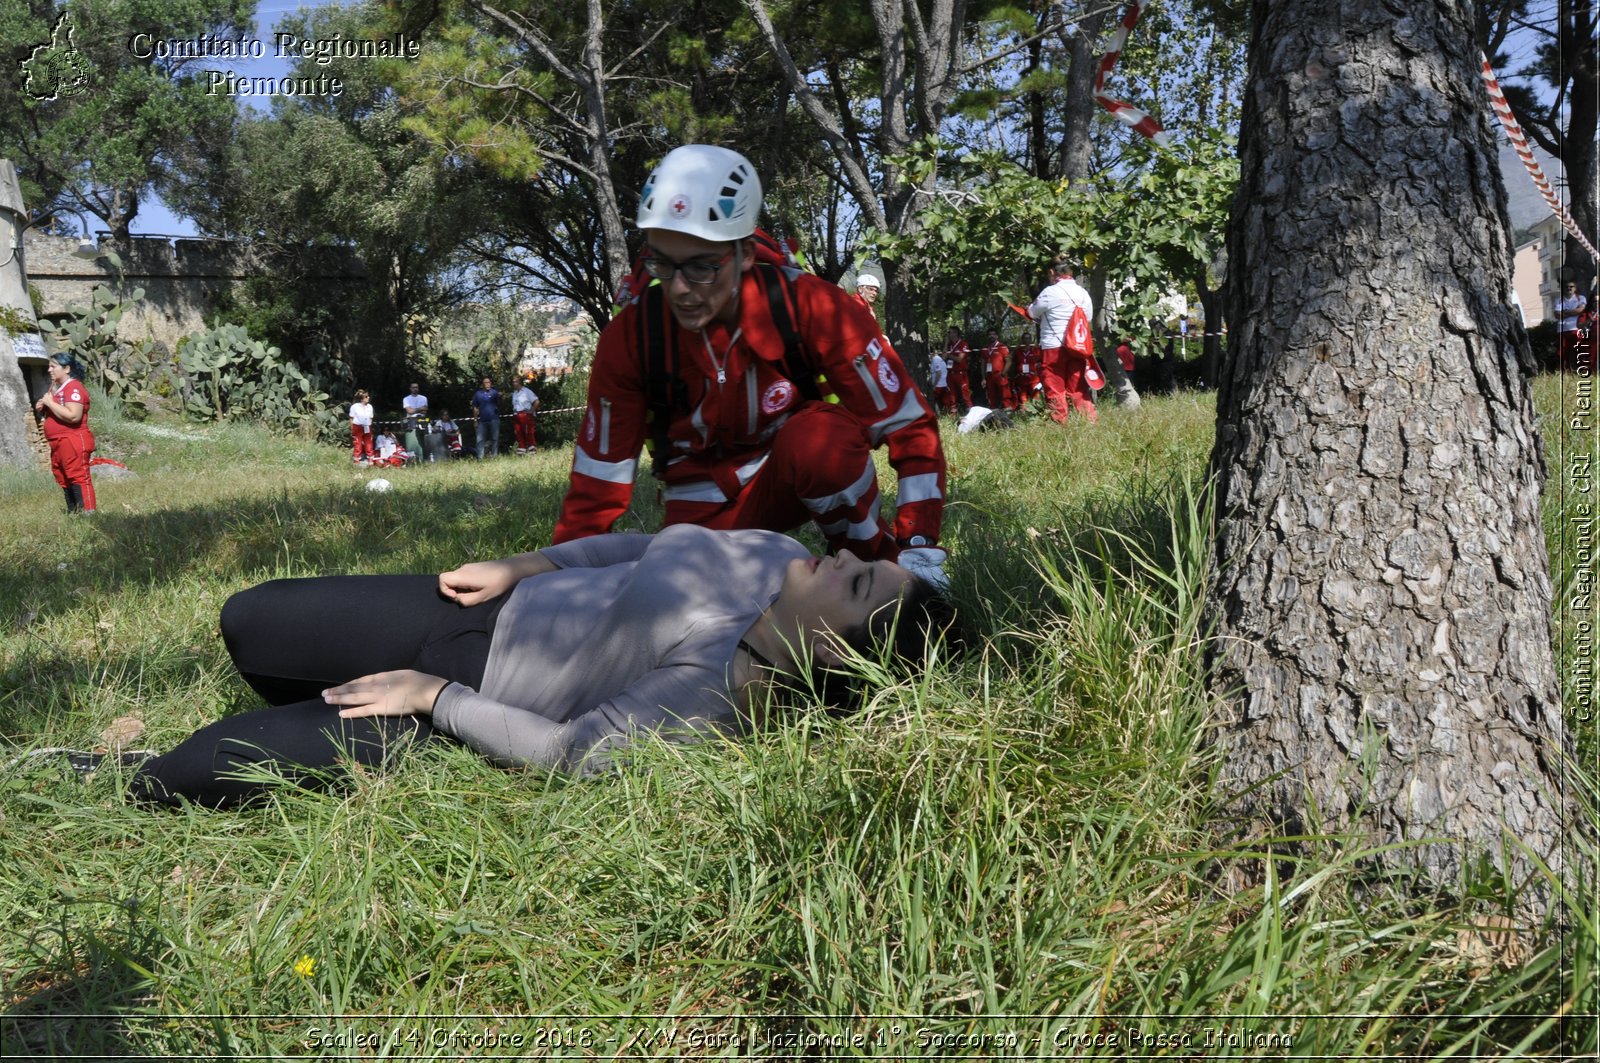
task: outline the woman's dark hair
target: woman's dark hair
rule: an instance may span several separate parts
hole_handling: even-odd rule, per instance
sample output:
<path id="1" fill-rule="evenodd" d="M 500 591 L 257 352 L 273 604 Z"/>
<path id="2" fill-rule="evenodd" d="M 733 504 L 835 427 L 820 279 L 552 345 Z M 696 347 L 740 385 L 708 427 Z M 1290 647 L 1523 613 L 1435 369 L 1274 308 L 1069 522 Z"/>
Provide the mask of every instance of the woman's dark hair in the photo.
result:
<path id="1" fill-rule="evenodd" d="M 893 604 L 880 608 L 865 622 L 837 632 L 838 639 L 857 652 L 870 657 L 878 646 L 887 645 L 890 655 L 897 660 L 920 661 L 931 641 L 942 636 L 958 642 L 956 628 L 957 614 L 954 606 L 932 583 L 914 576 Z M 824 702 L 838 711 L 852 710 L 861 693 L 862 679 L 850 671 L 813 664 L 812 683 Z"/>
<path id="2" fill-rule="evenodd" d="M 85 367 L 74 356 L 66 352 L 58 352 L 51 356 L 50 360 L 68 369 L 71 378 L 80 381 L 85 380 Z"/>

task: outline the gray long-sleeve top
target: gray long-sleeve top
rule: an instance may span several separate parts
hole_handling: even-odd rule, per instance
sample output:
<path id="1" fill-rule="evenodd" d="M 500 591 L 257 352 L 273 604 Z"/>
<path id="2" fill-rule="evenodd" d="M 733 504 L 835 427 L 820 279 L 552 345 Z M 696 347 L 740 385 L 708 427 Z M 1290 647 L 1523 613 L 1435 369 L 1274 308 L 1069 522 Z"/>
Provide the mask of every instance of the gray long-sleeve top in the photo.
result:
<path id="1" fill-rule="evenodd" d="M 730 685 L 730 666 L 741 638 L 778 593 L 789 561 L 809 556 L 804 546 L 782 534 L 763 531 L 714 531 L 690 525 L 675 525 L 655 534 L 609 534 L 580 539 L 540 551 L 560 570 L 525 579 L 513 590 L 496 623 L 481 692 L 450 682 L 439 695 L 432 712 L 435 726 L 498 763 L 593 770 L 604 765 L 606 751 L 626 744 L 634 731 L 693 732 L 731 727 L 737 720 Z"/>

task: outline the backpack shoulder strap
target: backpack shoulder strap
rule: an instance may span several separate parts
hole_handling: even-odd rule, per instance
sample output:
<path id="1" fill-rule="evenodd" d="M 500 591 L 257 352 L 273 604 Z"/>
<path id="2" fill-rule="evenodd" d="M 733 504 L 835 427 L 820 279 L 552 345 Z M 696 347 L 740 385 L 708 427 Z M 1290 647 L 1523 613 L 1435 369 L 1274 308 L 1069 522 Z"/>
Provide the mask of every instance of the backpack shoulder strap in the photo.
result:
<path id="1" fill-rule="evenodd" d="M 783 268 L 762 263 L 755 267 L 763 283 L 774 323 L 784 344 L 783 372 L 786 377 L 798 387 L 803 398 L 809 401 L 821 398 L 815 372 L 807 363 L 805 347 L 796 329 L 789 299 L 790 282 Z"/>
<path id="2" fill-rule="evenodd" d="M 664 316 L 666 312 L 663 286 L 651 283 L 640 295 L 636 306 L 638 313 L 638 346 L 644 363 L 642 367 L 646 390 L 649 428 L 649 447 L 653 469 L 658 478 L 664 475 L 670 452 L 669 429 L 674 402 L 683 386 L 678 374 L 679 361 L 676 329 L 668 328 Z"/>

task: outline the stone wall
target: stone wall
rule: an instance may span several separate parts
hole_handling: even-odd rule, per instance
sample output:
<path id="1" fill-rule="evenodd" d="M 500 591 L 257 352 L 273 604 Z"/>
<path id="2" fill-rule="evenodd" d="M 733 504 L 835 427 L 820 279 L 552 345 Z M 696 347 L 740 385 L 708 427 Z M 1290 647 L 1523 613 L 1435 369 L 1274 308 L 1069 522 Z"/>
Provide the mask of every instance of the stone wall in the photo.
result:
<path id="1" fill-rule="evenodd" d="M 104 258 L 88 260 L 75 256 L 78 238 L 53 236 L 30 230 L 24 237 L 24 268 L 29 282 L 42 296 L 42 316 L 52 317 L 66 313 L 74 305 L 87 306 L 94 286 L 103 284 L 123 293 L 143 287 L 144 299 L 130 308 L 118 324 L 118 336 L 130 342 L 151 338 L 173 348 L 182 336 L 206 330 L 206 318 L 231 286 L 262 271 L 259 259 L 247 244 L 218 240 L 134 236 L 129 247 L 119 252 L 123 262 L 122 279 Z M 330 248 L 310 263 L 314 276 L 326 279 L 329 284 L 354 286 L 366 283 L 366 272 L 354 254 Z"/>

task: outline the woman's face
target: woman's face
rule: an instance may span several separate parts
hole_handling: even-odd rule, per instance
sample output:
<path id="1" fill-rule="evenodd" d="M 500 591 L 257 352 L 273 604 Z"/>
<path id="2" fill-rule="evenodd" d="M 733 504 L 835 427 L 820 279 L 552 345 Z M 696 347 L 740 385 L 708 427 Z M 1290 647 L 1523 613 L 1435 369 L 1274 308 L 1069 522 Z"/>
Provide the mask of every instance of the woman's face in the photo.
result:
<path id="1" fill-rule="evenodd" d="M 680 270 L 662 284 L 670 307 L 678 324 L 686 330 L 697 331 L 716 321 L 731 325 L 738 320 L 737 294 L 744 273 L 750 270 L 754 263 L 748 247 L 741 246 L 744 242 L 714 242 L 684 233 L 660 229 L 646 230 L 649 255 L 681 266 L 694 263 L 721 266 L 713 281 L 703 285 L 689 283 Z"/>
<path id="2" fill-rule="evenodd" d="M 801 558 L 790 562 L 786 570 L 780 601 L 800 619 L 806 631 L 813 636 L 841 632 L 864 623 L 880 609 L 895 602 L 913 575 L 906 569 L 889 561 L 864 562 L 848 551 L 841 551 L 837 556 Z M 836 655 L 824 652 L 825 646 L 818 642 L 813 649 L 826 663 L 837 660 Z"/>
<path id="3" fill-rule="evenodd" d="M 65 382 L 70 376 L 70 368 L 52 359 L 48 364 L 48 372 L 49 378 L 54 385 L 59 386 Z"/>

